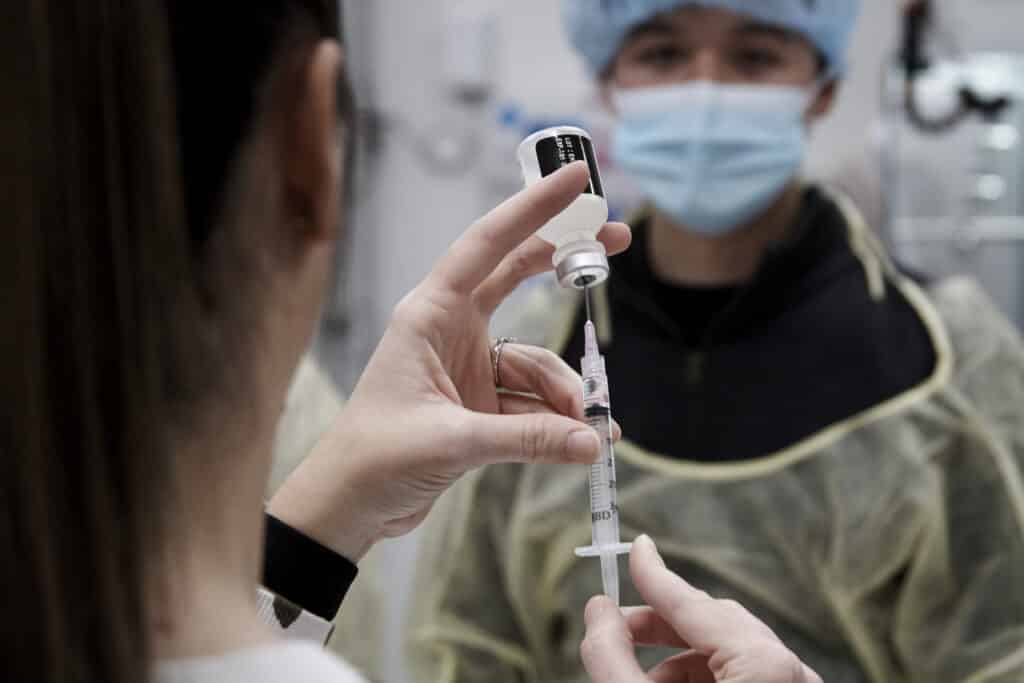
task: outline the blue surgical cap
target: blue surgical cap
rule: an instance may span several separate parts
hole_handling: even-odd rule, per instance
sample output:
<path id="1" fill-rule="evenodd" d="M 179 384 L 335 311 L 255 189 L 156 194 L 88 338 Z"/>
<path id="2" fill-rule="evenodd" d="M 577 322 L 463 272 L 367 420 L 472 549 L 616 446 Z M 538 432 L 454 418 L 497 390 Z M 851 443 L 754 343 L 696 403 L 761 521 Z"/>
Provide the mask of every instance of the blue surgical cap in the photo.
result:
<path id="1" fill-rule="evenodd" d="M 727 9 L 806 36 L 826 57 L 831 75 L 843 75 L 846 67 L 846 51 L 860 10 L 861 0 L 563 0 L 563 13 L 572 44 L 581 53 L 594 75 L 603 72 L 613 61 L 624 41 L 633 29 L 658 15 L 689 6 Z"/>

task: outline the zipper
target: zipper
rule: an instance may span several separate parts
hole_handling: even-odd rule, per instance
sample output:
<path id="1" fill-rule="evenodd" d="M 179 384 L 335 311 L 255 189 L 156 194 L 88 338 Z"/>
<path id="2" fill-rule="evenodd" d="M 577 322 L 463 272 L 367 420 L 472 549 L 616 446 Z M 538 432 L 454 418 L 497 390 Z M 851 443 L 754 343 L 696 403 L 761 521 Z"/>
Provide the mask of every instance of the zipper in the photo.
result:
<path id="1" fill-rule="evenodd" d="M 687 443 L 696 448 L 704 444 L 703 436 L 706 410 L 704 399 L 705 388 L 710 380 L 709 366 L 718 334 L 757 285 L 756 277 L 739 289 L 734 297 L 710 321 L 696 349 L 687 346 L 681 327 L 671 318 L 663 313 L 655 303 L 621 282 L 615 284 L 624 291 L 617 293 L 614 289 L 610 292 L 615 299 L 625 295 L 621 300 L 647 315 L 675 340 L 683 353 L 682 383 L 688 406 L 683 422 Z"/>
<path id="2" fill-rule="evenodd" d="M 705 406 L 702 399 L 708 352 L 704 351 L 691 351 L 686 354 L 684 362 L 683 375 L 684 392 L 687 397 L 687 406 L 684 419 L 684 433 L 686 437 L 686 442 L 692 447 L 699 443 L 705 412 Z"/>
<path id="3" fill-rule="evenodd" d="M 685 365 L 685 383 L 688 389 L 693 389 L 702 385 L 707 353 L 703 351 L 696 352 L 688 352 Z"/>

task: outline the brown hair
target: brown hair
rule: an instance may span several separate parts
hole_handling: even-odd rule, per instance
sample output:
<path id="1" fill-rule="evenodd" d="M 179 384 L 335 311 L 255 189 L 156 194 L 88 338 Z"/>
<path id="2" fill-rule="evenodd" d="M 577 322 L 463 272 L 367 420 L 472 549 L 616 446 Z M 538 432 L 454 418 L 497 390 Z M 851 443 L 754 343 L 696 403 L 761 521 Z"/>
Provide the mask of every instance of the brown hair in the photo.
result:
<path id="1" fill-rule="evenodd" d="M 214 389 L 220 360 L 215 343 L 225 304 L 211 283 L 210 241 L 220 228 L 219 215 L 238 152 L 257 115 L 258 93 L 291 26 L 304 21 L 311 39 L 338 33 L 338 19 L 333 0 L 277 0 L 241 4 L 142 0 L 10 0 L 0 14 L 0 166 L 5 245 L 0 251 L 0 284 L 7 324 L 0 337 L 0 385 L 5 393 L 0 421 L 0 595 L 3 680 L 51 683 L 137 683 L 149 677 L 148 621 L 144 598 L 147 565 L 167 530 L 174 464 L 166 442 L 170 419 Z M 215 101 L 201 101 L 220 81 Z"/>

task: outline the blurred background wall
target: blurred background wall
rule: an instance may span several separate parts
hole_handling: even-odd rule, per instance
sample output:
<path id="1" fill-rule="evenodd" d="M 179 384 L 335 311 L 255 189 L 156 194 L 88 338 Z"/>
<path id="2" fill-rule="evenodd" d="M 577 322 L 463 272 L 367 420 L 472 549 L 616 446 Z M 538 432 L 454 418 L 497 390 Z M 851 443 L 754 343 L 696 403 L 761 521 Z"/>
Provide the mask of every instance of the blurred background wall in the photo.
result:
<path id="1" fill-rule="evenodd" d="M 348 295 L 353 315 L 379 335 L 395 303 L 421 279 L 437 256 L 480 214 L 500 199 L 501 175 L 511 176 L 511 190 L 518 186 L 518 170 L 509 136 L 501 118 L 514 112 L 520 125 L 535 121 L 580 120 L 582 113 L 593 114 L 592 83 L 564 39 L 557 2 L 550 0 L 518 0 L 514 3 L 464 0 L 355 0 L 347 3 L 351 56 L 363 105 L 375 116 L 365 121 L 374 142 L 360 151 L 374 158 L 364 169 L 369 180 L 360 184 Z M 884 62 L 891 58 L 897 37 L 896 4 L 893 0 L 867 0 L 853 54 L 852 69 L 835 112 L 816 132 L 810 170 L 820 174 L 862 146 L 879 109 L 879 77 Z M 482 104 L 467 103 L 451 90 L 461 69 L 451 63 L 476 56 L 489 63 L 490 100 Z M 487 50 L 477 53 L 471 47 L 462 55 L 451 55 L 453 41 L 476 42 L 467 32 L 484 29 L 494 38 L 481 43 Z M 467 153 L 458 146 L 475 148 Z"/>

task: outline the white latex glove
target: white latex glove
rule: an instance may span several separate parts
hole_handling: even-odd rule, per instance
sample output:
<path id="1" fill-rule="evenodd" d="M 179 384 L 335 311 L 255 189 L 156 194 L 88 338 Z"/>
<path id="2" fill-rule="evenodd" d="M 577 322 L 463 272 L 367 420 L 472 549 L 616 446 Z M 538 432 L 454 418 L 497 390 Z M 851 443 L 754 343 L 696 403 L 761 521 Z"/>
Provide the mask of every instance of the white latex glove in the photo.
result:
<path id="1" fill-rule="evenodd" d="M 498 462 L 591 463 L 599 453 L 597 434 L 583 423 L 581 378 L 553 352 L 520 345 L 506 346 L 501 361 L 501 378 L 505 388 L 523 395 L 500 395 L 494 383 L 488 326 L 494 310 L 524 279 L 551 268 L 552 247 L 532 235 L 579 196 L 590 178 L 585 163 L 576 163 L 528 188 L 480 220 L 449 250 L 425 281 L 397 306 L 389 327 L 335 426 L 274 497 L 267 511 L 355 562 L 379 539 L 405 534 L 423 521 L 437 498 L 469 470 Z M 627 225 L 607 224 L 600 236 L 610 254 L 626 249 L 631 239 Z"/>
<path id="2" fill-rule="evenodd" d="M 605 596 L 592 599 L 586 609 L 586 636 L 581 647 L 583 661 L 593 681 L 599 683 L 822 683 L 821 678 L 799 660 L 770 629 L 735 601 L 713 599 L 668 570 L 650 538 L 643 536 L 635 541 L 629 564 L 634 584 L 650 607 L 620 609 Z M 646 674 L 639 665 L 634 652 L 635 645 L 669 646 L 687 650 L 666 660 Z"/>

